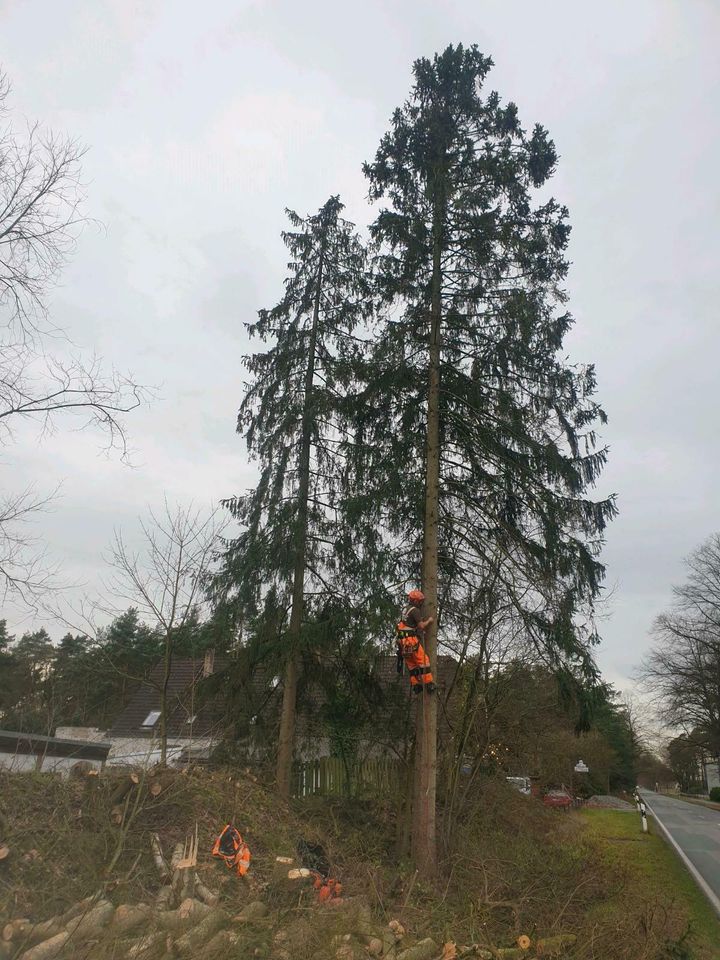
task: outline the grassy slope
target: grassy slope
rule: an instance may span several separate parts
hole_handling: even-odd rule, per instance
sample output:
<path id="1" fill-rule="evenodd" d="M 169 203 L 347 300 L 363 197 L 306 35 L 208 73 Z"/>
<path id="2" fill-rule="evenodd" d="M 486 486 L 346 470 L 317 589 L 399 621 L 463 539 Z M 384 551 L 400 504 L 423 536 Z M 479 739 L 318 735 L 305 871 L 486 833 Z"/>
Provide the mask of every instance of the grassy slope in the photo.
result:
<path id="1" fill-rule="evenodd" d="M 435 884 L 421 884 L 394 853 L 394 802 L 328 800 L 279 805 L 270 792 L 239 771 L 172 776 L 158 799 L 144 797 L 124 838 L 113 870 L 107 872 L 121 839 L 120 829 L 109 822 L 111 781 L 89 786 L 37 775 L 0 775 L 0 795 L 7 818 L 6 837 L 14 853 L 0 867 L 0 922 L 21 915 L 43 920 L 105 884 L 113 903 L 152 902 L 159 885 L 149 850 L 149 835 L 157 830 L 167 852 L 199 822 L 201 846 L 198 872 L 207 885 L 218 890 L 231 914 L 247 900 L 262 899 L 270 906 L 270 916 L 234 956 L 273 957 L 273 937 L 282 928 L 293 940 L 293 960 L 333 960 L 330 938 L 340 931 L 333 912 L 317 908 L 311 891 L 276 884 L 275 855 L 293 855 L 297 837 L 321 842 L 327 849 L 349 896 L 367 897 L 378 924 L 399 917 L 414 940 L 431 935 L 435 940 L 511 947 L 520 933 L 534 938 L 572 932 L 579 940 L 565 960 L 708 960 L 720 956 L 706 945 L 718 938 L 718 926 L 677 861 L 659 838 L 638 839 L 635 815 L 599 810 L 580 815 L 548 810 L 499 783 L 487 782 L 455 833 L 452 849 Z M 213 838 L 227 821 L 234 821 L 246 837 L 254 856 L 247 880 L 239 881 L 209 856 Z M 697 950 L 689 953 L 681 943 L 689 917 L 697 933 Z"/>
<path id="2" fill-rule="evenodd" d="M 684 955 L 678 946 L 675 955 L 682 960 L 683 956 L 694 956 L 715 960 L 720 956 L 720 923 L 708 902 L 682 863 L 661 835 L 655 833 L 643 834 L 640 829 L 639 818 L 632 814 L 612 810 L 586 809 L 582 814 L 588 825 L 590 835 L 605 851 L 606 863 L 624 874 L 637 879 L 649 903 L 671 903 L 683 922 L 689 924 L 689 935 L 685 941 L 690 951 Z M 606 910 L 621 909 L 625 890 L 619 889 L 616 905 L 611 900 L 600 908 Z"/>

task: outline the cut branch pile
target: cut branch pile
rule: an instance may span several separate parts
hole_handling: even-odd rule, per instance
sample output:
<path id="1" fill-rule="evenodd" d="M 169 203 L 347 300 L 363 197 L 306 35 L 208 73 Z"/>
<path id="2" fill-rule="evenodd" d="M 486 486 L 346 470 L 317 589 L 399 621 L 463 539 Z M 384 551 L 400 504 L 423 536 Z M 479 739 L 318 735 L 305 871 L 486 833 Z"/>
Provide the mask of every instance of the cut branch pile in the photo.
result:
<path id="1" fill-rule="evenodd" d="M 233 942 L 230 931 L 223 931 L 225 936 L 218 939 L 220 932 L 231 923 L 230 915 L 218 908 L 219 896 L 199 881 L 193 868 L 179 866 L 183 852 L 182 843 L 176 847 L 169 863 L 165 858 L 159 838 L 154 834 L 151 838 L 151 853 L 162 884 L 154 905 L 140 904 L 122 904 L 116 907 L 101 895 L 83 900 L 57 916 L 37 923 L 25 918 L 13 919 L 4 926 L 0 943 L 0 960 L 52 960 L 77 955 L 81 946 L 90 948 L 98 941 L 122 941 L 122 956 L 139 960 L 154 956 L 161 945 L 166 957 L 200 958 L 213 955 L 211 951 Z M 253 920 L 267 913 L 264 904 L 250 904 Z M 131 782 L 125 786 L 124 797 L 137 783 Z"/>
<path id="2" fill-rule="evenodd" d="M 151 855 L 161 884 L 153 904 L 122 904 L 115 906 L 101 893 L 78 902 L 63 913 L 38 923 L 25 918 L 12 919 L 1 929 L 0 960 L 62 960 L 81 955 L 89 959 L 107 956 L 112 943 L 112 955 L 135 960 L 203 960 L 224 956 L 242 941 L 244 925 L 267 922 L 268 906 L 259 900 L 247 903 L 234 917 L 219 906 L 219 894 L 208 889 L 196 876 L 196 852 L 188 858 L 188 847 L 178 843 L 168 860 L 158 835 L 150 836 Z M 490 945 L 457 945 L 451 941 L 442 945 L 429 937 L 409 944 L 404 926 L 396 919 L 382 927 L 374 920 L 366 897 L 354 897 L 327 903 L 321 910 L 331 909 L 344 919 L 347 933 L 333 938 L 334 960 L 367 960 L 374 957 L 389 960 L 539 960 L 543 958 L 562 958 L 575 942 L 575 936 L 563 935 L 532 941 L 526 936 L 519 937 L 515 947 L 496 948 Z M 140 785 L 130 778 L 118 786 L 111 799 L 127 801 L 129 792 Z M 291 960 L 292 955 L 277 935 L 271 960 Z M 287 878 L 287 858 L 277 865 Z"/>

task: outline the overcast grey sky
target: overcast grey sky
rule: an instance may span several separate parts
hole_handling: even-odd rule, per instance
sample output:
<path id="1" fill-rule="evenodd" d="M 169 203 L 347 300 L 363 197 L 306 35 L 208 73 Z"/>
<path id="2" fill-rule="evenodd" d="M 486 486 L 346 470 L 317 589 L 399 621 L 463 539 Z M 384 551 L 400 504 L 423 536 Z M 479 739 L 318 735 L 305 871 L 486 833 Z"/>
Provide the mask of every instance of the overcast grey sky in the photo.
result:
<path id="1" fill-rule="evenodd" d="M 608 0 L 601 4 L 562 0 L 368 0 L 359 4 L 313 0 L 246 3 L 239 0 L 0 0 L 0 61 L 12 79 L 14 108 L 86 143 L 87 213 L 105 226 L 87 228 L 52 302 L 53 319 L 81 343 L 160 389 L 160 399 L 130 418 L 136 468 L 99 456 L 96 436 L 64 430 L 40 443 L 32 430 L 23 430 L 0 464 L 0 483 L 15 488 L 30 480 L 63 484 L 61 497 L 41 526 L 51 552 L 71 578 L 95 586 L 114 526 L 131 527 L 144 507 L 170 499 L 210 504 L 251 484 L 254 475 L 233 426 L 243 381 L 244 323 L 279 297 L 286 258 L 279 236 L 287 205 L 305 214 L 340 192 L 350 219 L 364 226 L 370 218 L 360 163 L 372 156 L 393 109 L 408 93 L 412 59 L 443 49 L 449 42 L 475 43 L 496 61 L 488 84 L 518 104 L 522 123 L 547 125 L 562 158 L 552 191 L 572 212 L 570 300 L 578 324 L 567 345 L 572 358 L 597 364 L 600 398 L 611 418 L 604 435 L 612 450 L 601 492 L 617 491 L 621 513 L 610 529 L 605 557 L 615 590 L 598 659 L 608 678 L 622 686 L 648 646 L 648 628 L 682 574 L 682 557 L 710 532 L 720 530 L 718 398 L 719 325 L 720 7 L 716 0 Z M 8 607 L 2 614 L 17 623 L 18 611 Z"/>

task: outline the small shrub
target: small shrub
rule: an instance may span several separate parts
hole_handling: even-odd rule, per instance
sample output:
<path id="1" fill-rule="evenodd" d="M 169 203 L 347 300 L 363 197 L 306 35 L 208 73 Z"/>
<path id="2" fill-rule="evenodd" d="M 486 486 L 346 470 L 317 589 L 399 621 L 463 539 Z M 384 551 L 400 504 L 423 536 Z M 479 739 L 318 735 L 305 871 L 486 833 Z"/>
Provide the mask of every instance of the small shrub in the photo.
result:
<path id="1" fill-rule="evenodd" d="M 709 797 L 711 801 L 720 803 L 720 787 L 714 787 L 710 790 Z"/>

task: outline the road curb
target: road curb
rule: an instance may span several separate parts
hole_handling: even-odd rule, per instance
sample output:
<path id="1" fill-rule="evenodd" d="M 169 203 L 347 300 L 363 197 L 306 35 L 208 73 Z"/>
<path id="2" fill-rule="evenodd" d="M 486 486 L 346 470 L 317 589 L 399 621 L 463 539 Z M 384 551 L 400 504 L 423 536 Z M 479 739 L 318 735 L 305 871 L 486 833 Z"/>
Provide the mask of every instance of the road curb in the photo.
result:
<path id="1" fill-rule="evenodd" d="M 657 823 L 665 838 L 670 844 L 678 855 L 704 894 L 719 917 L 720 917 L 720 899 L 715 893 L 704 878 L 699 871 L 674 839 L 652 806 L 649 800 L 643 798 L 645 802 L 652 812 L 654 819 Z"/>

